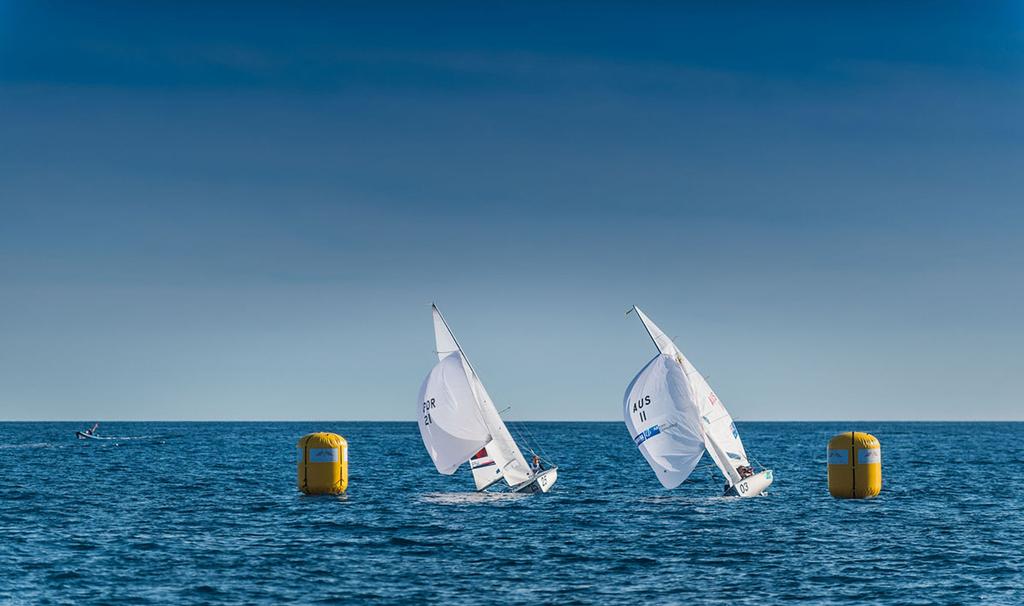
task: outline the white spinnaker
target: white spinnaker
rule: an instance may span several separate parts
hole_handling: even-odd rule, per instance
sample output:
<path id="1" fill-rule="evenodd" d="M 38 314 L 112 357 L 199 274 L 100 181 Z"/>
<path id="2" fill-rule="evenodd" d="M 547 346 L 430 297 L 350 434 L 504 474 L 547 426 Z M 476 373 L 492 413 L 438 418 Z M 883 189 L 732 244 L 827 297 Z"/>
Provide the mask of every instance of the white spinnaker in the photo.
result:
<path id="1" fill-rule="evenodd" d="M 700 414 L 708 452 L 725 477 L 734 483 L 739 477 L 736 467 L 749 465 L 748 459 L 732 418 L 702 375 L 682 353 L 670 338 L 661 331 L 639 308 L 633 307 L 660 352 L 675 359 L 683 370 L 688 385 Z"/>
<path id="2" fill-rule="evenodd" d="M 418 410 L 419 414 L 418 423 L 423 442 L 439 473 L 449 475 L 490 440 L 490 434 L 476 403 L 472 388 L 463 369 L 463 358 L 456 352 L 442 359 L 431 371 L 423 382 L 419 395 Z"/>
<path id="3" fill-rule="evenodd" d="M 703 455 L 705 444 L 698 411 L 682 368 L 672 356 L 661 354 L 650 361 L 631 382 L 624 395 L 624 420 L 632 438 L 663 486 L 670 489 L 679 485 L 691 474 Z"/>
<path id="4" fill-rule="evenodd" d="M 510 486 L 518 485 L 532 478 L 533 474 L 493 403 L 483 384 L 436 306 L 432 306 L 436 347 L 439 357 L 447 351 L 456 351 L 460 353 L 465 373 L 476 397 L 481 416 L 493 439 L 492 443 L 488 445 L 488 452 L 502 471 L 505 482 Z"/>

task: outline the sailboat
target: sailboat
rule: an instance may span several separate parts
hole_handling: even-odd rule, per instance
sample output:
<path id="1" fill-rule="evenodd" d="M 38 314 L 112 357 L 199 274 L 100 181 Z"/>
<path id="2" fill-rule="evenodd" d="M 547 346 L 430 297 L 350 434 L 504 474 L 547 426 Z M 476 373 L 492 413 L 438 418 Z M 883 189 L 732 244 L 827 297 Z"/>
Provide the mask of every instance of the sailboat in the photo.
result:
<path id="1" fill-rule="evenodd" d="M 436 350 L 439 361 L 428 374 L 421 387 L 417 406 L 419 430 L 425 446 L 439 473 L 451 476 L 464 462 L 469 461 L 477 491 L 483 491 L 503 481 L 511 491 L 522 493 L 547 493 L 557 480 L 557 467 L 533 468 L 528 464 L 493 403 L 482 382 L 436 306 L 432 305 Z"/>
<path id="2" fill-rule="evenodd" d="M 635 305 L 627 314 L 635 311 L 660 352 L 636 376 L 627 388 L 624 399 L 624 420 L 632 438 L 663 486 L 668 489 L 676 488 L 692 473 L 706 450 L 726 480 L 724 496 L 752 497 L 765 494 L 773 479 L 772 470 L 766 468 L 756 473 L 750 463 L 731 416 L 704 378 L 669 338 Z"/>

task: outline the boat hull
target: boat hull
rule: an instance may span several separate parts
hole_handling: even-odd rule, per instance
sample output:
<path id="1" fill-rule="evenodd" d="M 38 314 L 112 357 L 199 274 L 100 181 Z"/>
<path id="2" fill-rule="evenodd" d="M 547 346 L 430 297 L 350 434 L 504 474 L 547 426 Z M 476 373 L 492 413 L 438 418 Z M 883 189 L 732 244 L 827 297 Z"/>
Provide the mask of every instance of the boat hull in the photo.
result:
<path id="1" fill-rule="evenodd" d="M 535 494 L 538 493 L 547 493 L 557 480 L 557 466 L 553 468 L 543 471 L 530 480 L 514 487 L 513 491 L 519 493 Z"/>
<path id="2" fill-rule="evenodd" d="M 725 496 L 750 497 L 766 495 L 768 487 L 772 484 L 774 478 L 772 470 L 764 470 L 764 471 L 744 479 L 732 486 L 726 491 Z"/>
<path id="3" fill-rule="evenodd" d="M 82 432 L 75 432 L 78 439 L 83 440 L 97 440 L 102 441 L 119 440 L 123 440 L 127 438 L 125 438 L 110 436 L 99 436 Z"/>

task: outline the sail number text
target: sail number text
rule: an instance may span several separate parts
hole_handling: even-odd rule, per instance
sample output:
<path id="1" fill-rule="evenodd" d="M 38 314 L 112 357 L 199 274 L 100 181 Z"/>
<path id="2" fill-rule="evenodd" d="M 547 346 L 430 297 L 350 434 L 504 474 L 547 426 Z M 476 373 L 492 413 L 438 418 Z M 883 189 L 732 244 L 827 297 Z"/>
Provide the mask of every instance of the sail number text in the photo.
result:
<path id="1" fill-rule="evenodd" d="M 640 422 L 643 422 L 647 420 L 646 411 L 642 409 L 651 404 L 651 397 L 648 395 L 632 403 L 632 413 L 638 414 Z"/>
<path id="2" fill-rule="evenodd" d="M 428 425 L 431 424 L 430 410 L 436 407 L 434 397 L 422 403 L 424 425 Z"/>

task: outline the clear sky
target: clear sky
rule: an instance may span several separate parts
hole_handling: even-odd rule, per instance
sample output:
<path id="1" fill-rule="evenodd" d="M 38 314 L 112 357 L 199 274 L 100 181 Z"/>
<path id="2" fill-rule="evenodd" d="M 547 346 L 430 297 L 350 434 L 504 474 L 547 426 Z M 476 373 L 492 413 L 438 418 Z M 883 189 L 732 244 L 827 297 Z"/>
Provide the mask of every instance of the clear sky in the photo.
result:
<path id="1" fill-rule="evenodd" d="M 0 419 L 413 419 L 420 382 L 435 362 L 429 304 L 436 300 L 500 407 L 514 420 L 620 419 L 623 389 L 655 351 L 638 321 L 622 313 L 636 303 L 675 338 L 739 420 L 890 419 L 1024 419 L 1021 390 L 1024 379 L 1024 9 L 1020 3 L 830 3 L 690 6 L 628 3 L 394 5 L 373 10 L 338 7 L 275 8 L 257 3 L 0 3 Z"/>

